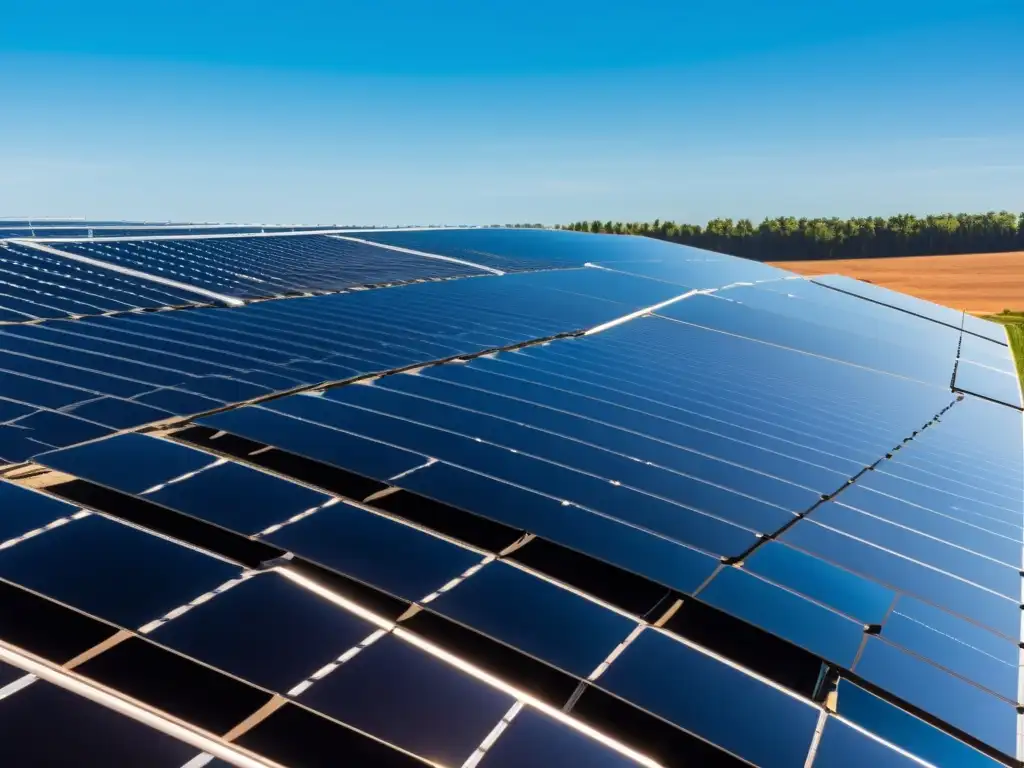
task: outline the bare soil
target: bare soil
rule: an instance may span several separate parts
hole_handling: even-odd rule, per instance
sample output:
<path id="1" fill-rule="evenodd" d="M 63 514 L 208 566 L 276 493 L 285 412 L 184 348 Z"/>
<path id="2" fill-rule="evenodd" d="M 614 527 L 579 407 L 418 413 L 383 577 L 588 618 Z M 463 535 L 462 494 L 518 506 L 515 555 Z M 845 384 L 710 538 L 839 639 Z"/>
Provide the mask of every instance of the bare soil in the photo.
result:
<path id="1" fill-rule="evenodd" d="M 973 314 L 996 314 L 1005 309 L 1024 310 L 1024 252 L 930 256 L 865 259 L 776 262 L 772 265 L 806 275 L 839 274 L 873 283 L 956 309 L 964 309 Z"/>

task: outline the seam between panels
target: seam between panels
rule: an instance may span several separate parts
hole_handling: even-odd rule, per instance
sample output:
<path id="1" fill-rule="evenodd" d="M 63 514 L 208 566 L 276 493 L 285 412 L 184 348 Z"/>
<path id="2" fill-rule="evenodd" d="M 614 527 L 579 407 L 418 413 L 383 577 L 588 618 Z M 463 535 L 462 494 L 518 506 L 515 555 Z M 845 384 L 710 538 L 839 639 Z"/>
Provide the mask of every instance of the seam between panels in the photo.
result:
<path id="1" fill-rule="evenodd" d="M 230 744 L 218 735 L 209 733 L 156 707 L 64 668 L 0 641 L 0 659 L 28 673 L 22 680 L 32 679 L 22 684 L 22 688 L 37 680 L 43 680 L 122 715 L 142 723 L 191 745 L 199 751 L 209 753 L 243 768 L 263 768 L 280 765 L 267 758 L 255 756 L 243 748 Z"/>
<path id="2" fill-rule="evenodd" d="M 890 460 L 893 452 L 915 438 L 919 434 L 935 424 L 939 418 L 957 404 L 958 400 L 954 400 L 931 417 L 920 429 L 914 431 L 912 435 L 905 438 L 893 448 L 870 465 L 866 466 L 850 478 L 842 485 L 830 494 L 822 494 L 820 498 L 806 510 L 797 514 L 774 532 L 766 534 L 760 537 L 744 552 L 734 557 L 723 558 L 723 562 L 727 565 L 739 565 L 767 542 L 776 540 L 782 535 L 801 521 L 811 516 L 818 508 L 827 503 L 834 500 L 846 490 L 854 485 L 867 473 L 876 469 L 882 462 Z"/>

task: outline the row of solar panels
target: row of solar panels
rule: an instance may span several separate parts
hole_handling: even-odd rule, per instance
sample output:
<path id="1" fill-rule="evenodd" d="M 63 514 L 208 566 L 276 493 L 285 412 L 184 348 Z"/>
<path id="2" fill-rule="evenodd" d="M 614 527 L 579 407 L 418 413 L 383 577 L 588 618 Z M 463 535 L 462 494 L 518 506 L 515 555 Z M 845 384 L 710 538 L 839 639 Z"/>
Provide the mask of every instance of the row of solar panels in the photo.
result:
<path id="1" fill-rule="evenodd" d="M 562 333 L 576 332 L 676 296 L 684 286 L 589 267 L 442 283 L 419 283 L 391 289 L 286 301 L 260 302 L 229 311 L 214 308 L 0 325 L 0 457 L 15 463 L 50 447 L 60 447 L 159 420 L 192 415 L 284 390 L 508 346 Z M 859 379 L 866 370 L 881 371 L 947 391 L 956 365 L 957 387 L 1019 407 L 1019 394 L 1007 347 L 913 315 L 894 312 L 805 281 L 784 280 L 696 295 L 659 310 L 660 322 L 645 320 L 635 327 L 689 335 L 709 355 L 747 337 L 763 342 L 745 354 L 771 356 L 771 344 L 803 352 L 792 367 L 808 372 L 794 383 L 793 410 L 809 399 L 820 400 L 823 381 Z M 890 402 L 907 383 L 891 376 L 877 379 L 875 399 Z M 64 292 L 64 311 L 87 310 Z M 719 406 L 725 413 L 744 406 L 724 397 Z M 888 334 L 871 313 L 888 311 Z M 672 355 L 673 338 L 665 335 L 661 354 Z M 820 418 L 839 404 L 820 405 L 812 418 Z M 966 357 L 983 355 L 990 365 L 968 363 Z M 968 383 L 965 375 L 970 369 L 985 375 Z M 875 457 L 882 446 L 875 444 L 863 455 Z M 605 367 L 617 365 L 602 348 Z M 571 358 L 562 364 L 562 371 L 577 365 Z M 824 364 L 834 359 L 848 364 L 841 367 Z M 656 395 L 661 383 L 647 385 Z M 596 349 L 597 341 L 578 346 Z"/>
<path id="2" fill-rule="evenodd" d="M 905 757 L 858 731 L 854 723 L 936 764 L 991 764 L 982 753 L 1015 754 L 1022 509 L 1020 415 L 1010 408 L 950 393 L 954 361 L 971 359 L 1005 370 L 1008 350 L 988 324 L 966 326 L 960 314 L 843 296 L 860 284 L 821 285 L 795 280 L 724 286 L 788 276 L 774 269 L 695 251 L 673 263 L 653 241 L 561 234 L 547 251 L 498 231 L 490 252 L 533 249 L 552 261 L 572 236 L 606 251 L 601 266 L 510 275 L 214 309 L 15 326 L 0 395 L 15 394 L 6 407 L 36 407 L 5 424 L 7 451 L 71 475 L 52 492 L 235 561 L 233 573 L 215 558 L 162 564 L 150 545 L 117 540 L 124 526 L 68 508 L 0 534 L 0 577 L 129 629 L 281 697 L 265 720 L 249 717 L 267 705 L 233 692 L 246 705 L 198 701 L 205 682 L 174 693 L 132 683 L 171 655 L 134 636 L 81 664 L 82 674 L 285 763 L 316 765 L 316 751 L 296 756 L 298 732 L 323 732 L 352 750 L 372 748 L 314 711 L 417 755 L 452 765 L 469 760 L 507 725 L 483 764 L 618 764 L 619 756 L 573 734 L 582 721 L 665 763 L 721 757 L 706 742 L 759 765 L 903 764 Z M 53 454 L 39 452 L 165 417 L 186 417 L 294 388 L 519 345 L 596 326 L 699 288 L 714 288 L 605 331 L 307 394 L 209 415 L 176 436 L 274 471 L 277 477 L 151 436 L 117 436 Z M 289 616 L 311 598 L 279 594 L 269 584 L 308 588 L 304 573 L 350 597 L 333 621 L 359 626 L 330 652 L 314 648 L 327 606 L 281 623 L 296 633 L 256 632 L 238 617 Z M 116 590 L 103 581 L 136 566 L 124 562 L 86 580 L 78 563 L 97 554 L 143 559 L 160 573 Z M 19 422 L 60 417 L 95 425 L 106 412 L 101 434 L 66 440 L 66 423 L 29 436 Z M 239 573 L 288 552 L 294 561 L 252 578 Z M 530 690 L 523 712 L 510 692 L 488 674 Z M 694 641 L 772 679 L 753 676 L 693 646 Z M 430 248 L 463 259 L 475 239 Z M 818 704 L 835 681 L 822 665 L 845 676 L 827 710 Z M 104 640 L 91 634 L 93 644 L 52 662 L 65 665 Z M 172 679 L 198 673 L 175 656 Z M 203 705 L 226 713 L 216 723 Z"/>
<path id="3" fill-rule="evenodd" d="M 11 221 L 0 220 L 0 239 L 31 238 L 102 238 L 215 234 L 220 235 L 274 232 L 290 232 L 319 230 L 325 227 L 270 226 L 258 225 L 146 224 L 102 222 L 70 222 L 66 223 Z"/>

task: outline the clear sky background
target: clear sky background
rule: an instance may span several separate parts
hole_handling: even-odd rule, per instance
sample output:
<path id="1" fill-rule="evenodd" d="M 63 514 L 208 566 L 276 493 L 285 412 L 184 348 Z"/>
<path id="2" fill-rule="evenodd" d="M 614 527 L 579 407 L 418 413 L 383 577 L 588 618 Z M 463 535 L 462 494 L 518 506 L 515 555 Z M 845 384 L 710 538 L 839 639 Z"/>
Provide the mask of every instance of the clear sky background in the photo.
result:
<path id="1" fill-rule="evenodd" d="M 85 216 L 96 218 L 358 224 L 557 223 L 587 218 L 702 222 L 710 217 L 839 216 L 1024 208 L 1024 2 L 1020 0 L 708 0 L 514 3 L 507 0 L 287 0 L 180 0 L 174 3 L 107 0 L 5 0 L 0 24 L 0 216 Z"/>

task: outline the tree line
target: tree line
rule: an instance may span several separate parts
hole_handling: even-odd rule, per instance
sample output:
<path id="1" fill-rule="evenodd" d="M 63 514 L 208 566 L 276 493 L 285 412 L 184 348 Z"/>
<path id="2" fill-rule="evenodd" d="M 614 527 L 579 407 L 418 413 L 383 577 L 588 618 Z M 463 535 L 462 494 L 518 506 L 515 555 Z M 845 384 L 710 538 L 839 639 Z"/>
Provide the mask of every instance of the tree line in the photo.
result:
<path id="1" fill-rule="evenodd" d="M 858 258 L 991 252 L 1024 250 L 1024 215 L 1002 211 L 979 214 L 949 213 L 920 217 L 910 214 L 881 217 L 851 218 L 767 218 L 756 226 L 750 219 L 719 218 L 711 220 L 704 226 L 657 220 L 646 222 L 581 221 L 557 228 L 598 233 L 641 235 L 764 261 Z"/>

